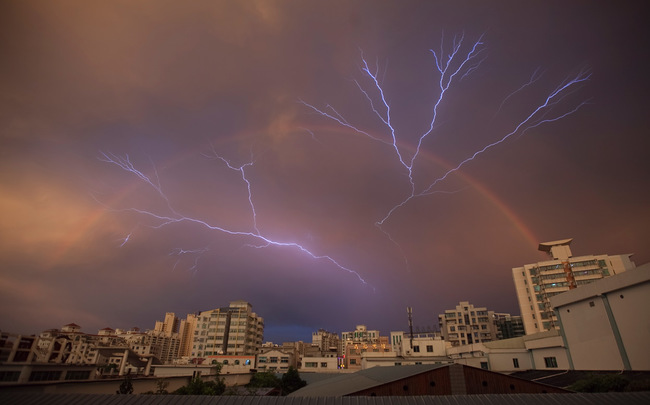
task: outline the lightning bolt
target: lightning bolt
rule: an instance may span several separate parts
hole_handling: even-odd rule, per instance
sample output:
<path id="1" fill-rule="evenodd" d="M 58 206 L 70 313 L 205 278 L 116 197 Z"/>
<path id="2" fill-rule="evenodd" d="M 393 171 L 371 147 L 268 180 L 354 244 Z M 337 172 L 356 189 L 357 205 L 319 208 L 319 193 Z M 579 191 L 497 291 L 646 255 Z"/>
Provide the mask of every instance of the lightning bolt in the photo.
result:
<path id="1" fill-rule="evenodd" d="M 398 146 L 398 132 L 391 119 L 391 107 L 379 78 L 379 68 L 370 66 L 361 52 L 361 72 L 370 85 L 364 85 L 358 80 L 353 81 L 367 101 L 370 109 L 386 129 L 390 141 L 371 135 L 364 129 L 356 126 L 329 104 L 324 108 L 319 108 L 300 99 L 299 102 L 318 114 L 373 140 L 385 143 L 391 146 L 399 163 L 407 172 L 410 185 L 410 193 L 392 206 L 382 218 L 374 224 L 380 228 L 396 211 L 405 206 L 413 199 L 436 193 L 435 187 L 464 166 L 489 150 L 505 142 L 515 134 L 521 134 L 542 124 L 559 120 L 573 114 L 588 102 L 583 102 L 566 112 L 553 115 L 553 108 L 565 97 L 590 78 L 590 73 L 584 69 L 574 76 L 568 77 L 535 106 L 525 118 L 515 125 L 513 129 L 495 141 L 487 144 L 460 162 L 441 176 L 428 184 L 417 186 L 414 177 L 414 166 L 420 154 L 425 139 L 432 134 L 436 126 L 439 108 L 453 84 L 464 79 L 476 71 L 487 57 L 482 35 L 468 46 L 464 46 L 465 36 L 453 37 L 451 48 L 447 52 L 443 35 L 439 51 L 430 50 L 438 76 L 437 93 L 427 130 L 418 135 L 416 146 L 411 156 L 407 156 Z M 538 68 L 527 82 L 507 96 L 499 106 L 499 110 L 512 97 L 537 81 L 541 76 Z M 389 234 L 389 239 L 395 243 Z"/>
<path id="2" fill-rule="evenodd" d="M 132 235 L 132 232 L 130 233 L 125 237 L 120 245 L 120 247 L 122 247 L 127 244 L 127 243 Z"/>
<path id="3" fill-rule="evenodd" d="M 142 209 L 134 207 L 120 209 L 115 211 L 133 212 L 155 220 L 156 224 L 150 226 L 156 230 L 172 224 L 181 223 L 188 223 L 214 231 L 231 235 L 248 237 L 258 243 L 249 245 L 257 248 L 280 247 L 293 248 L 315 260 L 319 260 L 328 262 L 336 267 L 357 277 L 362 284 L 368 285 L 367 281 L 356 271 L 342 264 L 329 255 L 316 254 L 299 243 L 274 240 L 262 234 L 257 225 L 255 205 L 253 201 L 250 181 L 247 177 L 245 169 L 254 165 L 253 161 L 237 166 L 232 164 L 226 159 L 215 153 L 213 147 L 214 158 L 223 162 L 231 170 L 238 171 L 241 175 L 242 181 L 246 184 L 248 192 L 248 199 L 253 219 L 253 231 L 235 230 L 226 228 L 216 224 L 212 224 L 200 218 L 184 215 L 176 210 L 162 188 L 155 166 L 152 161 L 155 180 L 148 176 L 133 164 L 128 155 L 120 156 L 110 153 L 100 152 L 100 161 L 114 165 L 131 174 L 155 190 L 165 202 L 169 210 L 169 214 Z M 191 250 L 182 249 L 178 248 L 172 251 L 171 255 L 181 256 L 188 254 L 198 254 L 193 265 L 190 270 L 196 269 L 200 255 L 208 251 L 208 248 Z M 131 236 L 127 236 L 122 244 L 126 244 Z"/>

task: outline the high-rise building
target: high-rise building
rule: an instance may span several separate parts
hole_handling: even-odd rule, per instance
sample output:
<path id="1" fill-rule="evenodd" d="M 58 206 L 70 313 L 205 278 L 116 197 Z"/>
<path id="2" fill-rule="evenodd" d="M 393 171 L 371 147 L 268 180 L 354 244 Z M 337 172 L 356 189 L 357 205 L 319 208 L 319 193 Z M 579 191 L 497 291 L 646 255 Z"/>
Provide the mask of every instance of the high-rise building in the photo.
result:
<path id="1" fill-rule="evenodd" d="M 439 314 L 439 324 L 443 338 L 454 346 L 477 343 L 487 342 L 497 340 L 497 331 L 494 322 L 494 311 L 489 311 L 485 308 L 478 308 L 466 301 L 462 301 L 454 309 L 446 310 L 444 314 Z"/>
<path id="2" fill-rule="evenodd" d="M 191 356 L 194 337 L 194 332 L 196 329 L 198 314 L 188 314 L 186 319 L 180 321 L 179 331 L 180 343 L 179 353 L 179 357 L 187 357 Z"/>
<path id="3" fill-rule="evenodd" d="M 551 260 L 529 264 L 512 269 L 516 292 L 526 334 L 530 334 L 558 328 L 557 320 L 550 302 L 551 297 L 603 278 L 635 268 L 635 264 L 630 259 L 631 254 L 627 254 L 611 256 L 607 255 L 593 255 L 573 257 L 570 246 L 572 239 L 566 239 L 550 242 L 540 243 L 539 250 L 550 253 Z"/>
<path id="4" fill-rule="evenodd" d="M 164 321 L 156 321 L 154 329 L 155 332 L 160 332 L 166 336 L 170 336 L 173 334 L 178 332 L 179 324 L 179 320 L 173 312 L 166 313 Z"/>
<path id="5" fill-rule="evenodd" d="M 201 312 L 196 315 L 196 325 L 194 329 L 192 347 L 190 356 L 194 358 L 216 355 L 253 355 L 257 354 L 262 343 L 264 326 L 263 318 L 256 315 L 252 310 L 252 305 L 245 301 L 232 301 L 229 306 Z"/>

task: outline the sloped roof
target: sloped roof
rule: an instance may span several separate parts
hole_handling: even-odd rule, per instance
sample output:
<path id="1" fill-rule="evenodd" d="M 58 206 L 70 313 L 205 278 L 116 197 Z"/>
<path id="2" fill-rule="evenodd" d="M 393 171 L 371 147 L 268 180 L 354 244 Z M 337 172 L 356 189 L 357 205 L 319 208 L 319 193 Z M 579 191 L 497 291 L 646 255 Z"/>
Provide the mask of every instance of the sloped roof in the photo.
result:
<path id="1" fill-rule="evenodd" d="M 348 374 L 342 374 L 338 376 L 310 384 L 303 388 L 290 394 L 289 396 L 296 397 L 320 397 L 331 396 L 336 397 L 348 395 L 356 392 L 413 376 L 439 368 L 448 367 L 448 364 L 423 364 L 421 365 L 408 365 L 389 367 L 375 367 Z"/>

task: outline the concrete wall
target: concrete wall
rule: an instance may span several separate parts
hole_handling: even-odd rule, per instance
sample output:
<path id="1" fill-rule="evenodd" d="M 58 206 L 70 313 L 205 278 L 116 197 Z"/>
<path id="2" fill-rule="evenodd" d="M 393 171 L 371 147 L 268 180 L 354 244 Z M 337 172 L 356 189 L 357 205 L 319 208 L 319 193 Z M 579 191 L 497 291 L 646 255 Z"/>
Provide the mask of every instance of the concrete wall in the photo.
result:
<path id="1" fill-rule="evenodd" d="M 650 370 L 650 318 L 647 313 L 650 306 L 650 263 L 634 269 L 629 270 L 554 297 L 551 301 L 556 310 L 562 325 L 562 331 L 571 355 L 574 370 Z"/>
<path id="2" fill-rule="evenodd" d="M 648 316 L 648 311 L 650 307 L 650 283 L 646 282 L 607 295 L 608 300 L 632 369 L 635 370 L 650 370 L 650 316 Z"/>
<path id="3" fill-rule="evenodd" d="M 603 300 L 597 297 L 560 308 L 559 313 L 562 324 L 562 331 L 567 337 L 574 368 L 578 370 L 616 370 L 623 369 L 624 365 L 618 350 L 614 334 L 610 326 L 606 309 Z"/>
<path id="4" fill-rule="evenodd" d="M 490 370 L 501 372 L 510 372 L 528 370 L 533 369 L 532 358 L 531 354 L 526 349 L 490 349 L 488 355 Z M 517 359 L 519 367 L 515 367 L 513 359 Z"/>

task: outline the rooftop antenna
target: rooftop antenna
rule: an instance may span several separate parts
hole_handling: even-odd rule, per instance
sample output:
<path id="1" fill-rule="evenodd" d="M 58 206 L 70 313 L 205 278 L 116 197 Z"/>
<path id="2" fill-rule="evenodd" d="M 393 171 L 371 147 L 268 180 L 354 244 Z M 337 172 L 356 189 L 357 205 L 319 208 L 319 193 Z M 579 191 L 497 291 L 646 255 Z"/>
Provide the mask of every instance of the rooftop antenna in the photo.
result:
<path id="1" fill-rule="evenodd" d="M 412 312 L 412 307 L 407 307 L 408 320 L 409 324 L 410 340 L 410 347 L 412 350 L 413 346 L 413 331 Z"/>

